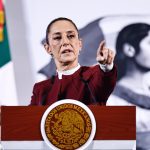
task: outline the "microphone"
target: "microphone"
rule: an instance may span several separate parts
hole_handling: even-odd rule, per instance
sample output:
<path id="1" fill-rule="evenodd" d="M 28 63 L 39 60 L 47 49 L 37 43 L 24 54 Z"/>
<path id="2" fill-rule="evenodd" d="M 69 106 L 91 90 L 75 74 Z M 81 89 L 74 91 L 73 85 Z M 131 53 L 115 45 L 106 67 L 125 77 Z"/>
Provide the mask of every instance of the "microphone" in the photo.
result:
<path id="1" fill-rule="evenodd" d="M 92 98 L 92 103 L 97 104 L 97 101 L 94 95 L 93 94 L 93 93 L 89 85 L 89 81 L 84 79 L 85 78 L 81 77 L 81 81 L 87 86 L 89 91 Z"/>

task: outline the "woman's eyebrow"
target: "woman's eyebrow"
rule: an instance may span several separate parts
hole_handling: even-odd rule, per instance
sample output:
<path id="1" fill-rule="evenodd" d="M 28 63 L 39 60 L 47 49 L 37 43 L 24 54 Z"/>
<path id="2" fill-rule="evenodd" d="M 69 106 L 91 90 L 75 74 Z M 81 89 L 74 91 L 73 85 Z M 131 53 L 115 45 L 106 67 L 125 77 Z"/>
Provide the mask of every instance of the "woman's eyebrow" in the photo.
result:
<path id="1" fill-rule="evenodd" d="M 61 32 L 56 32 L 52 34 L 53 36 L 60 35 L 61 35 Z M 69 34 L 74 33 L 75 35 L 75 31 L 70 30 L 65 33 Z"/>
<path id="2" fill-rule="evenodd" d="M 74 31 L 70 30 L 71 31 L 67 31 L 67 33 L 76 33 Z"/>

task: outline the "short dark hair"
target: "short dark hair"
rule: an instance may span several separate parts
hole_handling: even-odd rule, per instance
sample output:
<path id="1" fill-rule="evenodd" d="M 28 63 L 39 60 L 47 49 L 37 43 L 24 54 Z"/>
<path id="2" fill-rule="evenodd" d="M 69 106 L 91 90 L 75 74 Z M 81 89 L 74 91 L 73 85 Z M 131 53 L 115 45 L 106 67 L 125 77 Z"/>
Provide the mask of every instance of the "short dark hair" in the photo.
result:
<path id="1" fill-rule="evenodd" d="M 139 45 L 141 40 L 148 35 L 148 33 L 150 30 L 150 25 L 145 23 L 134 23 L 136 24 L 131 24 L 125 27 L 119 32 L 116 42 L 116 49 L 118 53 L 122 53 L 123 47 L 125 43 L 127 43 L 131 45 L 135 48 L 137 54 L 138 54 L 140 50 Z"/>
<path id="2" fill-rule="evenodd" d="M 57 18 L 51 21 L 48 25 L 46 31 L 46 43 L 49 44 L 48 39 L 48 35 L 50 31 L 51 26 L 56 22 L 59 21 L 63 20 L 68 21 L 71 23 L 72 23 L 73 27 L 74 26 L 78 33 L 79 35 L 79 31 L 76 25 L 71 19 L 63 17 L 58 17 L 60 18 Z"/>

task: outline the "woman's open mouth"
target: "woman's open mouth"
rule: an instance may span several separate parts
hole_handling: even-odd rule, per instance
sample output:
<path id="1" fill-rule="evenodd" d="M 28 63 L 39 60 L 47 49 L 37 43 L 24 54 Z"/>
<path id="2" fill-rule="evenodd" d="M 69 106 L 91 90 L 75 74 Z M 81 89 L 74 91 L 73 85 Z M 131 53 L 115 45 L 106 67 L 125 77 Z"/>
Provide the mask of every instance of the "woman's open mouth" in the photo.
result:
<path id="1" fill-rule="evenodd" d="M 69 49 L 66 49 L 62 51 L 62 54 L 68 54 L 73 52 L 73 51 Z"/>

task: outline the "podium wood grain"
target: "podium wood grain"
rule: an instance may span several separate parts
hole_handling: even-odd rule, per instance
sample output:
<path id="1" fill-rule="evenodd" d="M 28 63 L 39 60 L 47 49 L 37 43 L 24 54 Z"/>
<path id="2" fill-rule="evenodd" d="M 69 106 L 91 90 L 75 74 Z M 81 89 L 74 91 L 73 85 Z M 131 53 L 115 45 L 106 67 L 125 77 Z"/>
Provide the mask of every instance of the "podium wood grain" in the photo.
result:
<path id="1" fill-rule="evenodd" d="M 43 114 L 48 107 L 49 106 L 2 106 L 1 110 L 2 112 L 1 117 L 2 125 L 1 129 L 2 131 L 1 135 L 2 141 L 20 141 L 24 140 L 28 141 L 43 140 L 41 135 L 40 128 L 41 119 Z M 133 106 L 107 106 L 89 105 L 88 107 L 91 109 L 95 117 L 96 121 L 96 134 L 94 140 L 135 140 L 136 138 L 136 124 L 135 107 Z"/>

